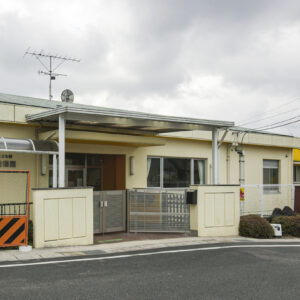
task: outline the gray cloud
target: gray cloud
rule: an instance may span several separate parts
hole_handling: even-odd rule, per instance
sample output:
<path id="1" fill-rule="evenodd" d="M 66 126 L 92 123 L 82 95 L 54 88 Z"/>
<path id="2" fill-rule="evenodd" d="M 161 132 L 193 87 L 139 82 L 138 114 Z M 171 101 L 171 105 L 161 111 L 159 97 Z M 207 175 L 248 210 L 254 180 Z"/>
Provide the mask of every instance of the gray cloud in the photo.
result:
<path id="1" fill-rule="evenodd" d="M 18 1 L 0 1 L 0 37 L 1 41 L 0 62 L 1 92 L 47 98 L 48 80 L 36 73 L 41 67 L 38 62 L 29 57 L 21 58 L 28 45 L 37 50 L 43 49 L 50 52 L 83 58 L 79 64 L 66 63 L 58 70 L 62 73 L 67 73 L 69 77 L 60 77 L 54 84 L 53 94 L 59 99 L 60 91 L 67 87 L 73 89 L 76 95 L 76 101 L 87 103 L 170 114 L 187 115 L 198 117 L 241 121 L 285 102 L 292 98 L 300 95 L 300 86 L 298 82 L 300 39 L 300 4 L 296 1 L 247 1 L 147 0 L 78 1 L 27 1 L 22 3 Z M 297 134 L 299 128 L 296 124 L 288 129 L 279 129 L 284 132 Z M 300 105 L 296 101 L 292 106 L 296 108 Z M 282 120 L 285 116 L 274 120 Z"/>

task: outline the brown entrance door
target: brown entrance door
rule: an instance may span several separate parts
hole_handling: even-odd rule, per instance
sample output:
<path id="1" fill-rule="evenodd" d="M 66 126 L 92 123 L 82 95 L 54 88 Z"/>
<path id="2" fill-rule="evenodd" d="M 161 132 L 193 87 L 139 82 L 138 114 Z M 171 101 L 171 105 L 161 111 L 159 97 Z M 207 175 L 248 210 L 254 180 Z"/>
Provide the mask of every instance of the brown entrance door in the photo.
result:
<path id="1" fill-rule="evenodd" d="M 294 208 L 295 212 L 300 213 L 300 186 L 295 186 L 295 195 Z"/>
<path id="2" fill-rule="evenodd" d="M 126 185 L 125 182 L 125 155 L 103 155 L 102 158 L 102 190 L 104 191 L 121 190 L 125 190 Z"/>
<path id="3" fill-rule="evenodd" d="M 126 171 L 125 163 L 126 163 L 125 155 L 101 155 L 101 168 L 92 170 L 95 173 L 90 173 L 91 182 L 95 180 L 100 182 L 98 190 L 94 190 L 94 233 L 105 233 L 110 232 L 125 231 L 126 227 L 126 190 L 125 192 L 126 185 L 125 181 Z M 89 168 L 88 170 L 88 174 L 87 178 L 89 178 Z"/>

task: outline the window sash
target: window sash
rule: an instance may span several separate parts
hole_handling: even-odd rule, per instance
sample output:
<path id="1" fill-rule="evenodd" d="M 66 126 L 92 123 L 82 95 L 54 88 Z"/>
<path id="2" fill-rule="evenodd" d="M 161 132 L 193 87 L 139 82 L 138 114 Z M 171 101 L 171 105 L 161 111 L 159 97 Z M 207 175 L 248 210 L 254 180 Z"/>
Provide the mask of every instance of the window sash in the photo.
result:
<path id="1" fill-rule="evenodd" d="M 147 187 L 154 188 L 183 188 L 187 187 L 192 184 L 205 184 L 206 180 L 206 159 L 190 158 L 168 157 L 155 157 L 147 156 Z M 154 167 L 153 162 L 155 165 Z"/>
<path id="2" fill-rule="evenodd" d="M 264 160 L 263 163 L 263 184 L 266 185 L 276 185 L 274 186 L 264 186 L 264 192 L 271 192 L 269 193 L 275 192 L 279 192 L 279 185 L 278 187 L 279 181 L 279 161 L 277 160 Z"/>

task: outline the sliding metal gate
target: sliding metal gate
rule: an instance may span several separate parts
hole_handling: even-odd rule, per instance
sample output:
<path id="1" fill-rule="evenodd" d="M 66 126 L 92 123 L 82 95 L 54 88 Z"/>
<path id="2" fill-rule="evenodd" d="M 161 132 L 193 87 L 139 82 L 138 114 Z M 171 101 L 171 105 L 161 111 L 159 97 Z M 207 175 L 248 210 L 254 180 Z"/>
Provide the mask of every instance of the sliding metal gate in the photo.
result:
<path id="1" fill-rule="evenodd" d="M 190 231 L 190 209 L 188 204 L 186 204 L 186 190 L 166 190 L 144 189 L 135 189 L 128 192 L 128 197 L 129 221 L 128 223 L 130 232 L 186 232 Z"/>
<path id="2" fill-rule="evenodd" d="M 116 191 L 95 191 L 94 194 L 94 233 L 103 233 L 125 231 L 126 229 L 126 190 L 118 190 Z"/>

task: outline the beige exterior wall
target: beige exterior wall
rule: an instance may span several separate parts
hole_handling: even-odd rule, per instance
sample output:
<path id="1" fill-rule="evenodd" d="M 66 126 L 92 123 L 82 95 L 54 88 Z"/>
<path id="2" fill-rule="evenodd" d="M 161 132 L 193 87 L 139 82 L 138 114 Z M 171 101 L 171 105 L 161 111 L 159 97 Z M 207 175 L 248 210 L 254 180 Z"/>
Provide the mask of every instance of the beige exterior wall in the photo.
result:
<path id="1" fill-rule="evenodd" d="M 109 154 L 126 154 L 126 188 L 143 188 L 147 187 L 147 156 L 193 158 L 201 158 L 206 160 L 206 173 L 207 183 L 211 183 L 211 143 L 206 141 L 202 141 L 168 138 L 156 138 L 163 146 L 148 146 L 143 147 L 131 146 L 118 146 L 101 144 L 71 143 L 66 143 L 66 152 L 88 153 Z M 245 184 L 262 184 L 263 164 L 263 159 L 275 159 L 280 161 L 280 183 L 285 184 L 292 183 L 292 150 L 285 148 L 277 148 L 245 145 L 243 148 L 245 151 Z M 223 144 L 220 149 L 219 164 L 219 174 L 220 184 L 239 184 L 239 158 L 237 153 L 233 150 L 229 144 Z M 23 154 L 12 154 L 17 162 L 17 169 L 30 169 L 32 174 L 31 187 L 48 187 L 48 171 L 46 175 L 41 175 L 41 159 L 40 155 Z M 34 139 L 36 135 L 34 127 L 30 127 L 2 124 L 0 127 L 0 136 L 19 138 L 30 138 Z M 129 157 L 134 155 L 134 164 L 135 166 L 134 175 L 129 175 Z M 115 138 L 115 134 L 110 134 L 110 138 Z M 48 158 L 47 160 L 47 171 L 48 169 Z M 133 135 L 130 139 L 134 139 Z M 88 136 L 88 131 L 85 136 Z M 155 139 L 152 136 L 151 140 Z"/>
<path id="2" fill-rule="evenodd" d="M 292 184 L 293 173 L 292 164 L 293 160 L 292 149 L 275 147 L 259 146 L 245 145 L 241 148 L 245 151 L 245 184 L 263 184 L 263 159 L 274 160 L 279 160 L 279 184 Z M 220 150 L 220 184 L 239 184 L 239 155 L 232 149 L 230 144 L 223 144 Z"/>
<path id="3" fill-rule="evenodd" d="M 207 183 L 211 184 L 211 162 L 212 158 L 211 151 L 211 143 L 203 141 L 193 141 L 181 139 L 169 139 L 167 138 L 162 141 L 164 146 L 136 147 L 108 146 L 104 145 L 86 144 L 68 143 L 66 147 L 66 152 L 89 153 L 112 154 L 126 154 L 126 184 L 127 188 L 143 188 L 147 187 L 147 156 L 168 157 L 195 158 L 201 158 L 206 160 L 206 173 Z M 272 159 L 280 161 L 280 183 L 285 184 L 292 183 L 292 150 L 284 148 L 276 148 L 257 146 L 244 146 L 245 152 L 245 184 L 263 184 L 263 159 Z M 220 184 L 239 184 L 239 156 L 228 144 L 224 144 L 220 149 L 219 170 L 219 174 Z M 129 175 L 129 157 L 134 155 L 135 168 L 134 175 Z"/>
<path id="4" fill-rule="evenodd" d="M 191 158 L 202 158 L 206 159 L 209 165 L 211 162 L 210 143 L 204 142 L 187 141 L 174 139 L 162 139 L 162 142 L 166 144 L 163 146 L 137 147 L 132 147 L 112 146 L 92 144 L 86 144 L 68 143 L 66 146 L 66 152 L 88 153 L 111 154 L 122 154 L 126 155 L 126 186 L 128 189 L 133 188 L 147 188 L 147 156 L 157 156 Z M 134 175 L 129 175 L 129 157 L 134 155 Z M 210 171 L 208 167 L 207 174 L 208 178 L 210 175 Z"/>
<path id="5" fill-rule="evenodd" d="M 30 170 L 30 188 L 44 188 L 48 187 L 49 178 L 48 177 L 48 159 L 46 159 L 47 170 L 46 175 L 41 175 L 41 155 L 25 154 L 23 153 L 8 153 L 0 152 L 0 159 L 1 163 L 0 170 Z M 2 198 L 7 203 L 25 202 L 26 187 L 25 176 L 24 174 L 14 174 L 8 175 L 0 172 L 0 183 Z M 21 138 L 36 139 L 36 128 L 31 126 L 26 126 L 10 124 L 0 124 L 0 137 L 2 136 L 12 138 Z M 3 161 L 16 161 L 16 167 L 14 168 L 10 167 L 8 168 L 3 165 Z M 11 158 L 6 158 L 7 154 L 11 154 Z M 30 201 L 32 201 L 32 194 L 30 191 Z M 32 216 L 32 208 L 31 210 L 31 218 Z"/>
<path id="6" fill-rule="evenodd" d="M 82 245 L 86 245 L 93 244 L 93 188 L 87 188 L 85 189 L 56 189 L 34 190 L 33 193 L 33 205 L 34 243 L 34 247 L 38 248 L 63 246 Z"/>
<path id="7" fill-rule="evenodd" d="M 210 186 L 196 186 L 191 188 L 197 189 L 197 205 L 191 205 L 191 230 L 196 230 L 199 237 L 210 236 L 233 236 L 238 235 L 238 229 L 240 217 L 239 190 L 239 186 L 217 186 L 214 185 Z"/>
<path id="8" fill-rule="evenodd" d="M 26 114 L 33 114 L 42 112 L 47 110 L 46 108 L 42 108 L 30 106 L 21 105 L 9 104 L 0 103 L 0 122 L 11 122 L 22 123 L 26 123 Z"/>
<path id="9" fill-rule="evenodd" d="M 206 160 L 206 183 L 211 184 L 211 172 L 212 152 L 209 132 L 188 132 L 175 134 L 171 137 L 164 136 L 158 137 L 139 136 L 89 132 L 83 131 L 79 132 L 68 130 L 67 137 L 71 142 L 67 141 L 66 152 L 105 154 L 126 154 L 126 188 L 147 188 L 147 156 L 193 158 L 201 158 Z M 292 184 L 292 147 L 298 143 L 299 139 L 271 135 L 247 134 L 244 139 L 243 149 L 245 153 L 245 184 L 263 184 L 263 159 L 274 159 L 280 161 L 280 184 Z M 42 111 L 48 109 L 18 105 L 4 104 L 0 103 L 0 136 L 15 138 L 28 138 L 35 139 L 46 137 L 47 133 L 40 133 L 40 126 L 33 126 L 25 123 L 25 115 Z M 231 147 L 234 137 L 230 133 L 220 148 L 219 155 L 219 183 L 224 184 L 239 184 L 239 156 Z M 31 173 L 31 188 L 41 188 L 48 187 L 49 177 L 48 179 L 49 168 L 47 159 L 47 175 L 41 175 L 41 156 L 28 154 L 12 154 L 17 166 L 10 169 L 29 169 Z M 19 194 L 23 188 L 11 180 L 6 187 L 6 193 L 10 192 L 12 196 L 5 197 L 5 201 L 14 202 L 14 193 Z M 134 156 L 134 175 L 129 174 L 129 156 Z M 266 195 L 266 199 L 275 199 L 273 195 Z M 82 139 L 75 142 L 76 137 Z"/>
<path id="10" fill-rule="evenodd" d="M 241 129 L 241 133 L 237 135 L 236 130 L 235 132 L 231 131 L 227 133 L 223 142 L 232 144 L 232 142 L 242 143 L 243 145 L 266 146 L 277 147 L 296 148 L 300 148 L 300 138 L 290 137 L 292 136 L 286 136 L 278 134 L 260 133 L 248 132 L 245 134 L 246 129 Z M 208 131 L 189 131 L 187 132 L 179 132 L 163 134 L 161 135 L 165 136 L 169 136 L 186 138 L 194 140 L 202 140 L 207 141 L 212 139 L 212 134 Z M 219 140 L 223 136 L 225 132 L 221 130 L 219 132 Z"/>

